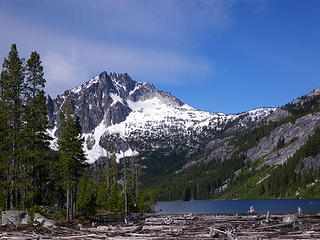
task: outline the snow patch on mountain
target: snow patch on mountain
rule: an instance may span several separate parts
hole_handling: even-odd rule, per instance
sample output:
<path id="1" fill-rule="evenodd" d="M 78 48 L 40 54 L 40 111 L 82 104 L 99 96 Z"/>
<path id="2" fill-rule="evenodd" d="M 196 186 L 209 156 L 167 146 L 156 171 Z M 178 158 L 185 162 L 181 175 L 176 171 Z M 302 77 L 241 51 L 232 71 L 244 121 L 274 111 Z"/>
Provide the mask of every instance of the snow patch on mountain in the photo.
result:
<path id="1" fill-rule="evenodd" d="M 248 112 L 249 116 L 250 116 L 252 121 L 259 120 L 263 118 L 266 118 L 269 114 L 277 109 L 278 108 L 257 108 L 259 109 L 255 109 Z"/>
<path id="2" fill-rule="evenodd" d="M 50 143 L 49 147 L 54 150 L 57 151 L 58 149 L 57 140 L 58 140 L 54 135 L 57 129 L 57 125 L 55 125 L 54 128 L 51 128 L 47 129 L 47 132 L 49 136 L 54 140 L 50 141 Z"/>
<path id="3" fill-rule="evenodd" d="M 163 145 L 163 139 L 170 137 L 169 141 L 174 138 L 180 139 L 182 144 L 192 134 L 200 134 L 206 129 L 210 129 L 221 130 L 224 126 L 230 122 L 235 121 L 242 115 L 246 121 L 240 120 L 239 126 L 246 127 L 247 121 L 259 121 L 269 115 L 275 109 L 269 108 L 256 109 L 246 113 L 238 114 L 234 114 L 214 113 L 198 110 L 188 105 L 183 103 L 170 94 L 158 90 L 153 86 L 145 82 L 142 83 L 133 81 L 128 74 L 117 74 L 104 72 L 84 84 L 66 92 L 55 100 L 55 112 L 50 115 L 56 117 L 50 120 L 55 123 L 55 127 L 49 131 L 51 136 L 56 138 L 51 144 L 52 148 L 56 148 L 57 136 L 55 133 L 57 129 L 57 116 L 67 97 L 69 97 L 76 113 L 79 117 L 84 130 L 85 144 L 84 148 L 89 162 L 93 162 L 101 157 L 106 157 L 108 153 L 106 145 L 115 138 L 123 143 L 118 146 L 116 155 L 117 159 L 130 156 L 137 155 L 137 151 L 127 144 L 128 139 L 139 140 L 140 138 L 149 139 L 160 139 Z M 160 145 L 156 142 L 151 145 L 152 149 Z M 165 141 L 164 144 L 170 144 Z"/>
<path id="4" fill-rule="evenodd" d="M 123 104 L 124 103 L 122 98 L 118 95 L 116 94 L 110 93 L 110 96 L 113 100 L 113 102 L 111 106 L 112 106 L 118 102 L 122 103 Z"/>

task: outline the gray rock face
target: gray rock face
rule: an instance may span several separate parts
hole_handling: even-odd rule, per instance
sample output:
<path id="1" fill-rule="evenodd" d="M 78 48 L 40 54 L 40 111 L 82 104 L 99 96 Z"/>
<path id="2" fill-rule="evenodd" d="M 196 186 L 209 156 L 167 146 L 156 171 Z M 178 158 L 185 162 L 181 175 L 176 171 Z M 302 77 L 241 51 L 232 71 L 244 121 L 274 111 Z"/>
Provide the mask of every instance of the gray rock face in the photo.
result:
<path id="1" fill-rule="evenodd" d="M 95 143 L 95 139 L 91 136 L 89 135 L 86 141 L 86 145 L 89 150 L 91 150 Z"/>
<path id="2" fill-rule="evenodd" d="M 48 112 L 49 126 L 52 127 L 54 126 L 54 118 L 55 120 L 54 111 L 54 102 L 50 96 L 48 96 L 47 99 Z"/>
<path id="3" fill-rule="evenodd" d="M 1 215 L 1 225 L 4 226 L 10 226 L 17 227 L 19 226 L 28 224 L 30 218 L 27 212 L 23 211 L 3 211 Z"/>
<path id="4" fill-rule="evenodd" d="M 119 102 L 116 102 L 112 107 L 108 109 L 105 115 L 105 126 L 110 126 L 114 124 L 121 123 L 119 122 L 125 121 L 126 118 L 132 110 L 127 106 Z"/>
<path id="5" fill-rule="evenodd" d="M 231 145 L 227 142 L 224 142 L 224 143 L 211 152 L 209 156 L 204 160 L 204 163 L 206 163 L 213 159 L 222 159 L 220 160 L 230 159 L 232 154 L 236 149 L 235 147 Z"/>
<path id="6" fill-rule="evenodd" d="M 266 117 L 266 121 L 269 122 L 275 122 L 280 121 L 280 120 L 290 116 L 292 115 L 287 111 L 280 108 L 278 108 L 274 110 L 270 115 Z"/>
<path id="7" fill-rule="evenodd" d="M 308 157 L 302 160 L 302 164 L 301 168 L 296 170 L 299 173 L 304 173 L 309 170 L 313 171 L 314 175 L 316 172 L 316 170 L 320 168 L 320 154 L 319 154 L 315 157 Z"/>
<path id="8" fill-rule="evenodd" d="M 257 146 L 251 149 L 247 153 L 247 157 L 249 161 L 255 160 L 265 155 L 265 164 L 269 165 L 282 164 L 298 150 L 307 140 L 310 135 L 314 134 L 316 128 L 320 127 L 320 114 L 319 112 L 312 115 L 312 114 L 297 119 L 294 124 L 290 122 L 277 128 L 272 131 L 268 137 L 264 137 L 258 144 Z M 276 151 L 277 144 L 280 138 L 284 138 L 284 142 L 286 146 Z"/>

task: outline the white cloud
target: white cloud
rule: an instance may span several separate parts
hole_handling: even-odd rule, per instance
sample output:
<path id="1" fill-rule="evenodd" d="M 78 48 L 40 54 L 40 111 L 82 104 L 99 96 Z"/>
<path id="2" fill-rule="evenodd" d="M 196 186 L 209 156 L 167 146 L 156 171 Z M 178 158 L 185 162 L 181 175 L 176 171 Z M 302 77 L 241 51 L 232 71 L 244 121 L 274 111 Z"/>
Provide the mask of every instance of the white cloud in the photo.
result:
<path id="1" fill-rule="evenodd" d="M 142 0 L 138 1 L 126 0 L 95 1 L 95 5 L 85 0 L 71 0 L 66 2 L 64 1 L 44 2 L 31 1 L 35 8 L 35 16 L 25 15 L 31 12 L 26 12 L 3 5 L 0 11 L 0 27 L 3 33 L 0 39 L 0 59 L 7 55 L 11 43 L 16 42 L 27 58 L 31 51 L 36 50 L 40 53 L 44 63 L 47 82 L 47 92 L 53 96 L 81 84 L 103 71 L 122 72 L 128 72 L 135 80 L 169 84 L 183 84 L 192 81 L 199 81 L 207 76 L 212 78 L 215 71 L 215 65 L 212 59 L 201 58 L 182 49 L 180 52 L 176 52 L 179 44 L 188 42 L 187 37 L 191 38 L 200 31 L 224 28 L 232 19 L 231 15 L 232 7 L 241 0 L 222 1 L 218 0 L 186 0 L 182 1 L 168 0 Z M 75 11 L 67 11 L 71 9 Z"/>
<path id="2" fill-rule="evenodd" d="M 177 75 L 181 74 L 201 77 L 212 73 L 214 65 L 209 62 L 192 59 L 169 52 L 123 47 L 115 45 L 100 45 L 74 40 L 72 46 L 68 44 L 60 45 L 60 52 L 49 52 L 44 54 L 43 61 L 46 68 L 47 89 L 50 94 L 59 94 L 63 90 L 69 89 L 81 84 L 103 71 L 114 72 L 128 72 L 135 79 L 156 83 L 175 84 L 182 84 L 191 79 L 177 78 Z"/>
<path id="3" fill-rule="evenodd" d="M 46 88 L 48 92 L 54 95 L 63 93 L 66 90 L 74 87 L 79 84 L 79 81 L 82 81 L 87 78 L 86 69 L 82 67 L 77 63 L 77 59 L 68 58 L 68 55 L 62 55 L 62 53 L 48 52 L 43 57 L 43 61 L 45 69 L 45 78 L 47 79 L 47 83 Z"/>
<path id="4" fill-rule="evenodd" d="M 169 84 L 183 84 L 193 79 L 198 80 L 200 76 L 204 76 L 213 72 L 213 63 L 206 59 L 201 59 L 173 52 L 169 50 L 159 50 L 142 46 L 116 44 L 108 42 L 91 41 L 87 39 L 76 38 L 67 34 L 63 34 L 48 29 L 43 26 L 35 26 L 24 23 L 18 19 L 13 19 L 9 16 L 5 14 L 0 17 L 0 27 L 6 23 L 6 31 L 5 38 L 0 38 L 1 57 L 7 56 L 11 42 L 12 41 L 18 44 L 18 50 L 23 50 L 22 56 L 27 58 L 34 49 L 40 53 L 45 69 L 45 75 L 47 82 L 46 90 L 53 98 L 57 94 L 61 94 L 65 90 L 72 88 L 85 82 L 97 75 L 102 71 L 123 72 L 127 72 L 132 76 L 134 80 L 147 81 L 154 83 L 159 82 Z"/>

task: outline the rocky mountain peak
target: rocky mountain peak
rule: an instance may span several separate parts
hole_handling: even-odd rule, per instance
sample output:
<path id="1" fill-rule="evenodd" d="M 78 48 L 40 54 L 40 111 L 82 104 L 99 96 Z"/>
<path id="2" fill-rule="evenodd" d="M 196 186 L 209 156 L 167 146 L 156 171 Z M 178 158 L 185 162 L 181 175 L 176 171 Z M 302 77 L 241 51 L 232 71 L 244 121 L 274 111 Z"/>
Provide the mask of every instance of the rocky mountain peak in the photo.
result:
<path id="1" fill-rule="evenodd" d="M 52 136 L 58 137 L 59 133 L 56 131 L 60 123 L 60 112 L 65 101 L 68 97 L 75 112 L 79 116 L 86 141 L 85 149 L 91 162 L 106 154 L 106 146 L 111 142 L 116 144 L 118 154 L 132 155 L 145 148 L 151 149 L 160 147 L 181 145 L 195 148 L 202 138 L 194 137 L 203 134 L 206 138 L 215 132 L 227 127 L 230 132 L 245 128 L 250 128 L 270 115 L 275 110 L 270 108 L 259 109 L 245 113 L 235 115 L 200 111 L 185 104 L 170 94 L 156 89 L 156 87 L 147 83 L 136 82 L 126 73 L 112 73 L 102 72 L 99 76 L 95 77 L 82 85 L 70 90 L 65 91 L 63 95 L 58 95 L 55 100 L 48 99 L 50 121 L 54 127 L 51 131 Z M 211 129 L 209 134 L 202 131 Z"/>

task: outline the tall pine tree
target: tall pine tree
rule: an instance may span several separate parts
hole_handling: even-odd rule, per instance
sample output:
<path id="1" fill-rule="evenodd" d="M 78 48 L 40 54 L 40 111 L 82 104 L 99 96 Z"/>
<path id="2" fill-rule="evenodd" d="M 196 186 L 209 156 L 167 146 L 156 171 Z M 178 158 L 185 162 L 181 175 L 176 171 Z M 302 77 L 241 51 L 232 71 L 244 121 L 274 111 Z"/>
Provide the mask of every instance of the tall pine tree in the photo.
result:
<path id="1" fill-rule="evenodd" d="M 0 154 L 5 154 L 5 159 L 2 159 L 2 166 L 5 166 L 6 176 L 6 180 L 5 184 L 7 189 L 6 196 L 6 209 L 16 209 L 20 207 L 20 202 L 21 196 L 20 191 L 23 180 L 21 177 L 21 172 L 23 172 L 22 163 L 24 153 L 23 150 L 23 135 L 22 131 L 23 127 L 23 120 L 22 120 L 24 109 L 23 102 L 25 98 L 25 94 L 24 73 L 25 69 L 23 63 L 23 59 L 20 58 L 15 44 L 12 44 L 11 50 L 8 57 L 4 59 L 2 72 L 1 75 L 1 108 L 0 112 L 1 116 L 1 127 L 6 129 L 2 134 L 6 134 L 1 139 L 1 150 L 6 152 Z"/>
<path id="2" fill-rule="evenodd" d="M 48 127 L 47 109 L 45 93 L 44 91 L 45 83 L 43 68 L 42 63 L 40 59 L 40 55 L 34 51 L 27 62 L 26 73 L 27 77 L 26 84 L 27 82 L 26 95 L 26 103 L 24 119 L 25 125 L 25 140 L 26 138 L 25 147 L 26 147 L 25 162 L 26 169 L 25 178 L 29 180 L 26 188 L 29 190 L 32 204 L 36 203 L 41 204 L 41 184 L 42 180 L 41 171 L 45 164 L 43 160 L 44 152 L 49 149 L 49 141 L 50 137 L 48 136 L 46 131 Z"/>
<path id="3" fill-rule="evenodd" d="M 74 215 L 76 200 L 76 194 L 77 184 L 82 171 L 85 166 L 85 155 L 83 149 L 84 138 L 82 138 L 82 131 L 80 123 L 78 117 L 74 115 L 69 99 L 66 100 L 63 106 L 62 119 L 60 130 L 61 135 L 58 141 L 58 145 L 60 154 L 60 158 L 58 164 L 58 168 L 61 172 L 61 184 L 66 188 L 66 193 L 67 221 L 69 222 Z"/>
<path id="4" fill-rule="evenodd" d="M 9 151 L 7 143 L 8 131 L 7 125 L 8 119 L 8 117 L 6 107 L 6 102 L 3 98 L 4 89 L 3 85 L 4 85 L 2 74 L 0 77 L 0 190 L 1 190 L 0 194 L 0 198 L 1 204 L 0 209 L 9 209 L 8 205 L 9 188 L 8 174 L 9 169 L 9 165 L 7 159 L 7 158 Z"/>

